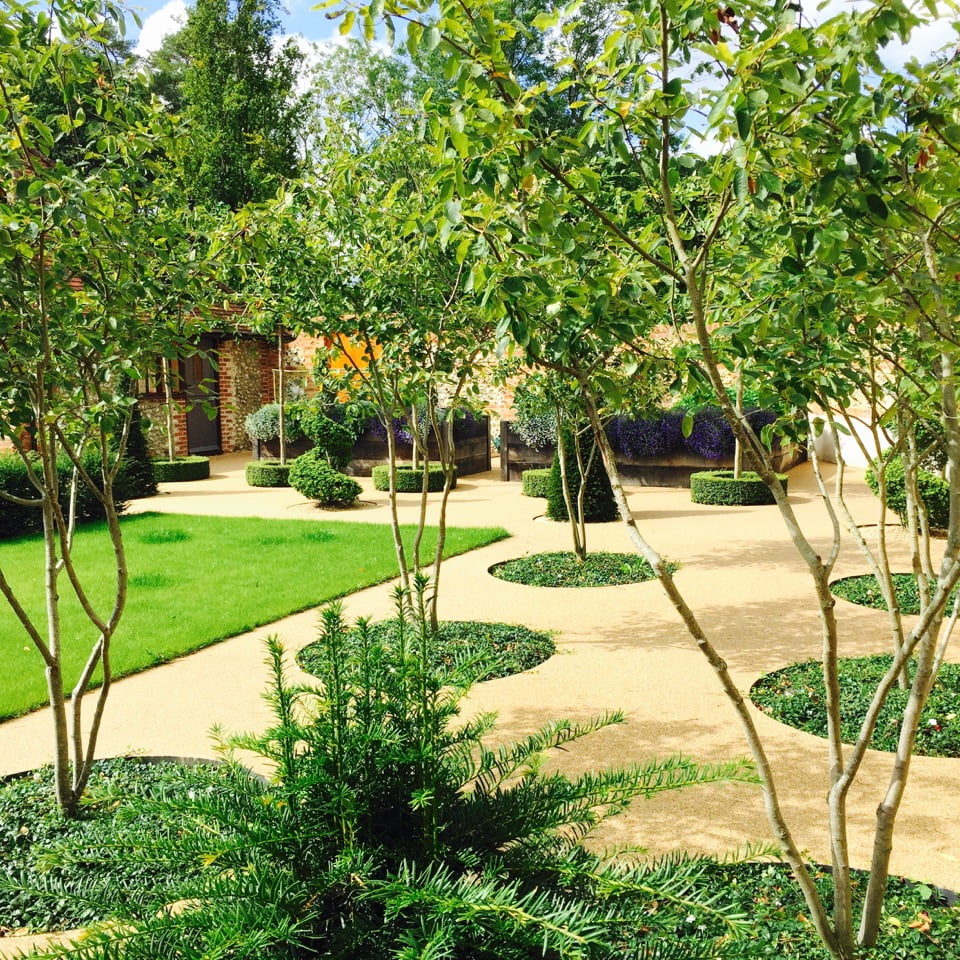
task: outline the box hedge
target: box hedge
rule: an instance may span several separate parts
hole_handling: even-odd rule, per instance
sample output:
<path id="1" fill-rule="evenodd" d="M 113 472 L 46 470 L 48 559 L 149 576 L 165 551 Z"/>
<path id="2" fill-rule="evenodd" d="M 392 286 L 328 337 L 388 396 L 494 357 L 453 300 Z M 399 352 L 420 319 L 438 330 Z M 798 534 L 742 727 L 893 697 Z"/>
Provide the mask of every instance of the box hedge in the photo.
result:
<path id="1" fill-rule="evenodd" d="M 591 438 L 583 445 L 582 456 L 584 463 L 590 463 L 584 483 L 583 512 L 585 522 L 611 522 L 617 520 L 619 515 L 609 479 L 598 451 L 594 451 L 594 445 Z M 547 516 L 554 520 L 568 520 L 568 512 L 563 493 L 563 482 L 558 450 L 554 456 L 547 488 Z M 570 496 L 575 510 L 577 509 L 581 479 L 573 435 L 566 435 L 564 446 L 566 463 L 565 468 Z"/>
<path id="2" fill-rule="evenodd" d="M 179 457 L 172 461 L 164 459 L 156 459 L 152 461 L 154 474 L 158 482 L 182 482 L 202 480 L 210 477 L 210 464 L 208 456 L 193 456 Z"/>
<path id="3" fill-rule="evenodd" d="M 422 492 L 423 474 L 422 468 L 416 468 L 398 465 L 396 469 L 396 488 L 399 493 L 418 493 Z M 439 492 L 444 489 L 445 479 L 443 468 L 439 465 L 430 465 L 428 475 L 428 492 Z M 382 492 L 389 491 L 389 465 L 381 464 L 373 467 L 372 476 L 375 489 Z M 457 486 L 457 472 L 455 466 L 451 490 Z"/>
<path id="4" fill-rule="evenodd" d="M 247 484 L 254 487 L 290 487 L 289 472 L 293 461 L 281 464 L 279 460 L 267 459 L 246 463 L 245 474 Z"/>
<path id="5" fill-rule="evenodd" d="M 765 483 L 754 471 L 744 471 L 739 478 L 735 478 L 733 470 L 718 469 L 693 473 L 690 479 L 691 501 L 695 503 L 713 505 L 763 505 L 775 503 L 773 495 Z M 785 474 L 777 474 L 785 490 L 789 480 Z"/>
<path id="6" fill-rule="evenodd" d="M 550 468 L 535 468 L 524 470 L 521 475 L 522 491 L 524 496 L 539 498 L 547 498 L 551 473 Z"/>

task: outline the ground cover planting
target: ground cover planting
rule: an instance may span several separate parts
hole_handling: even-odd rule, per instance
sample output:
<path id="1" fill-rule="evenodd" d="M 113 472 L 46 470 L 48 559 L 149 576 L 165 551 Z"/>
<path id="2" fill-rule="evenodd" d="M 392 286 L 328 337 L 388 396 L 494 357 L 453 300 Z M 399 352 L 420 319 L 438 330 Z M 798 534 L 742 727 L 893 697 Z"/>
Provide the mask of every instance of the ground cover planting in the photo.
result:
<path id="1" fill-rule="evenodd" d="M 491 567 L 490 573 L 497 578 L 511 582 L 534 586 L 559 587 L 591 587 L 645 582 L 654 578 L 654 573 L 648 562 L 637 554 L 598 552 L 588 553 L 582 561 L 573 552 L 550 552 L 533 554 L 509 560 Z"/>
<path id="2" fill-rule="evenodd" d="M 553 655 L 557 649 L 550 634 L 532 630 L 519 625 L 473 621 L 441 621 L 435 634 L 431 635 L 428 653 L 430 666 L 442 676 L 452 671 L 465 669 L 476 682 L 508 676 L 533 668 Z M 317 674 L 322 666 L 322 646 L 317 642 L 302 649 L 297 656 L 298 664 L 308 673 Z M 397 642 L 394 621 L 385 621 L 371 625 L 371 634 L 378 642 L 387 645 Z"/>
<path id="3" fill-rule="evenodd" d="M 751 688 L 751 698 L 757 707 L 781 722 L 823 738 L 827 732 L 825 698 L 822 665 L 818 660 L 793 665 L 762 677 Z M 942 665 L 921 715 L 914 752 L 919 755 L 943 757 L 960 757 L 960 665 L 947 663 Z M 840 659 L 839 665 L 841 734 L 844 743 L 854 743 L 876 687 L 891 665 L 892 659 L 888 654 L 869 657 Z M 880 714 L 870 745 L 874 749 L 892 751 L 896 748 L 909 691 L 893 688 Z M 915 664 L 911 662 L 911 678 Z"/>
<path id="4" fill-rule="evenodd" d="M 886 606 L 879 583 L 873 574 L 846 577 L 830 584 L 833 594 L 850 602 L 875 609 L 884 610 Z M 893 573 L 892 579 L 899 609 L 903 615 L 918 615 L 920 611 L 920 599 L 917 579 L 913 574 L 903 573 Z M 934 592 L 936 584 L 935 580 L 929 578 L 930 593 Z M 951 593 L 951 606 L 958 591 L 954 589 Z"/>
<path id="5" fill-rule="evenodd" d="M 186 516 L 143 514 L 122 520 L 130 573 L 129 597 L 113 651 L 115 675 L 129 674 L 397 575 L 390 527 L 365 523 Z M 43 703 L 46 698 L 42 665 L 26 638 L 14 643 L 23 631 L 6 604 L 0 610 L 0 636 L 6 639 L 4 676 L 0 684 L 0 717 L 16 716 Z M 0 564 L 30 612 L 43 614 L 43 544 L 40 538 L 24 538 L 0 544 Z M 99 523 L 77 530 L 75 551 L 94 600 L 111 590 L 114 562 L 110 544 Z M 90 633 L 72 596 L 62 592 L 66 671 L 75 677 Z M 501 528 L 448 528 L 445 554 L 454 555 L 507 536 Z M 424 551 L 432 550 L 437 531 L 428 529 L 424 537 Z M 404 535 L 409 543 L 413 530 L 404 528 Z"/>

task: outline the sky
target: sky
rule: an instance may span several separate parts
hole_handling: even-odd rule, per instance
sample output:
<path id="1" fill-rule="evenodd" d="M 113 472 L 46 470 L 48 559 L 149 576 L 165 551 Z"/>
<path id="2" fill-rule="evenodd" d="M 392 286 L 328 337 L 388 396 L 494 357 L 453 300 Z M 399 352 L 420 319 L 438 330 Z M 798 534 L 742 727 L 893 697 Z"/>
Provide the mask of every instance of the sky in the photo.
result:
<path id="1" fill-rule="evenodd" d="M 186 16 L 186 3 L 182 0 L 128 0 L 128 9 L 136 11 L 144 22 L 135 51 L 139 55 L 144 55 L 157 48 L 165 35 L 176 31 Z M 338 22 L 326 19 L 323 12 L 310 10 L 318 0 L 285 0 L 283 5 L 289 12 L 283 19 L 284 32 L 293 35 L 300 35 L 310 41 L 322 41 L 338 36 Z M 136 24 L 130 19 L 127 26 L 129 36 L 135 36 L 137 32 Z"/>
<path id="2" fill-rule="evenodd" d="M 129 0 L 130 9 L 137 10 L 144 21 L 135 52 L 143 56 L 157 48 L 165 34 L 175 31 L 185 16 L 186 6 L 184 0 Z M 915 31 L 908 45 L 892 44 L 885 51 L 884 58 L 890 68 L 898 69 L 913 55 L 922 60 L 931 52 L 947 44 L 957 44 L 960 37 L 954 28 L 952 16 L 945 16 L 941 20 L 927 25 Z M 310 9 L 318 0 L 286 0 L 284 5 L 289 12 L 284 18 L 284 32 L 293 35 L 299 35 L 310 41 L 323 41 L 338 37 L 338 21 L 327 20 L 323 12 Z M 826 16 L 843 8 L 843 0 L 831 0 L 819 15 Z M 136 32 L 136 25 L 131 21 L 128 25 L 128 32 L 132 37 Z"/>

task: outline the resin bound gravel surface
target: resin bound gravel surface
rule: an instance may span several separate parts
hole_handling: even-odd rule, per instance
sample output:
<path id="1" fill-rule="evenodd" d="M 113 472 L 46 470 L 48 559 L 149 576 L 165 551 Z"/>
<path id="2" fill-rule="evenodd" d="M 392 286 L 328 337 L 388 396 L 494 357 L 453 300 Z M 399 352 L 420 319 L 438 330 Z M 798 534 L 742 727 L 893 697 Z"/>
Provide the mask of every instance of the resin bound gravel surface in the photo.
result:
<path id="1" fill-rule="evenodd" d="M 679 753 L 706 762 L 744 756 L 748 749 L 732 708 L 657 582 L 597 588 L 532 588 L 495 579 L 486 572 L 491 565 L 525 554 L 569 548 L 567 525 L 542 521 L 543 503 L 522 496 L 519 483 L 502 483 L 497 470 L 462 479 L 450 500 L 448 522 L 454 525 L 503 525 L 513 537 L 448 561 L 442 566 L 440 618 L 503 621 L 556 632 L 557 654 L 532 670 L 475 686 L 466 707 L 499 713 L 498 735 L 512 740 L 556 717 L 580 720 L 617 708 L 626 711 L 627 723 L 590 736 L 554 761 L 574 772 Z M 630 486 L 629 503 L 645 536 L 680 568 L 674 577 L 745 694 L 758 677 L 798 660 L 816 659 L 821 651 L 812 586 L 775 510 L 768 507 L 714 507 L 691 504 L 688 490 Z M 100 756 L 131 754 L 211 756 L 210 727 L 249 731 L 266 725 L 262 638 L 278 632 L 292 653 L 315 639 L 317 611 L 308 611 L 120 681 L 112 689 L 100 739 Z M 719 785 L 663 795 L 611 820 L 597 837 L 602 845 L 642 845 L 654 855 L 678 848 L 717 854 L 771 837 L 758 787 Z M 897 873 L 952 889 L 960 889 L 960 760 L 916 757 L 900 816 L 891 869 Z M 245 454 L 214 458 L 209 481 L 161 485 L 161 496 L 133 504 L 132 510 L 388 522 L 388 499 L 365 479 L 358 509 L 322 511 L 290 489 L 249 488 L 244 481 Z M 815 861 L 829 861 L 825 800 L 827 785 L 825 742 L 754 712 L 778 780 L 779 798 L 802 849 Z M 888 782 L 890 755 L 870 750 L 849 801 L 852 861 L 866 868 L 877 806 Z M 50 717 L 44 710 L 0 724 L 0 775 L 31 768 L 51 759 Z M 886 614 L 840 601 L 837 605 L 843 657 L 887 652 Z M 829 549 L 830 529 L 808 463 L 790 471 L 790 503 L 822 555 Z M 389 586 L 379 585 L 349 597 L 346 614 L 383 619 L 393 612 Z M 852 513 L 863 525 L 877 523 L 877 504 L 858 471 L 847 469 Z M 617 552 L 632 549 L 621 524 L 589 525 L 588 547 Z M 866 567 L 849 536 L 844 544 L 834 577 L 864 573 Z M 416 521 L 417 496 L 401 494 L 401 522 Z M 905 542 L 893 526 L 888 532 L 905 570 L 909 568 Z M 230 597 L 210 597 L 210 603 L 230 604 Z"/>

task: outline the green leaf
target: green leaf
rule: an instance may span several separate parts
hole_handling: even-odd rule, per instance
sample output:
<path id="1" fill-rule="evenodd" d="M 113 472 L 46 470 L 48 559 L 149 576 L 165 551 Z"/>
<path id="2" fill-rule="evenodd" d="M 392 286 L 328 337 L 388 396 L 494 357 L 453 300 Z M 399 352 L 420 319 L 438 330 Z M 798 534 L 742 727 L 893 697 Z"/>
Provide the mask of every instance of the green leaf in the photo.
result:
<path id="1" fill-rule="evenodd" d="M 791 275 L 801 275 L 804 271 L 803 264 L 797 259 L 791 256 L 785 256 L 781 261 L 780 266 L 783 271 Z"/>
<path id="2" fill-rule="evenodd" d="M 882 220 L 887 220 L 889 211 L 884 201 L 878 194 L 868 194 L 865 199 L 866 205 L 870 212 Z"/>
<path id="3" fill-rule="evenodd" d="M 751 130 L 753 118 L 753 113 L 747 108 L 742 106 L 735 109 L 735 116 L 739 137 L 745 140 L 749 138 Z"/>
<path id="4" fill-rule="evenodd" d="M 356 9 L 349 9 L 346 12 L 339 26 L 339 34 L 344 36 L 350 33 L 355 25 L 356 17 Z"/>
<path id="5" fill-rule="evenodd" d="M 855 154 L 860 173 L 864 175 L 869 174 L 874 167 L 875 163 L 875 156 L 873 151 L 868 144 L 861 142 L 856 145 L 855 150 Z"/>
<path id="6" fill-rule="evenodd" d="M 739 168 L 734 172 L 733 183 L 734 196 L 739 200 L 743 200 L 747 197 L 749 190 L 749 179 L 745 169 Z"/>
<path id="7" fill-rule="evenodd" d="M 687 438 L 691 435 L 694 423 L 694 415 L 691 410 L 687 410 L 684 414 L 681 426 L 681 430 L 683 438 Z"/>
<path id="8" fill-rule="evenodd" d="M 431 25 L 424 30 L 420 46 L 424 52 L 431 52 L 439 46 L 441 39 L 441 35 L 439 29 L 435 26 Z"/>

